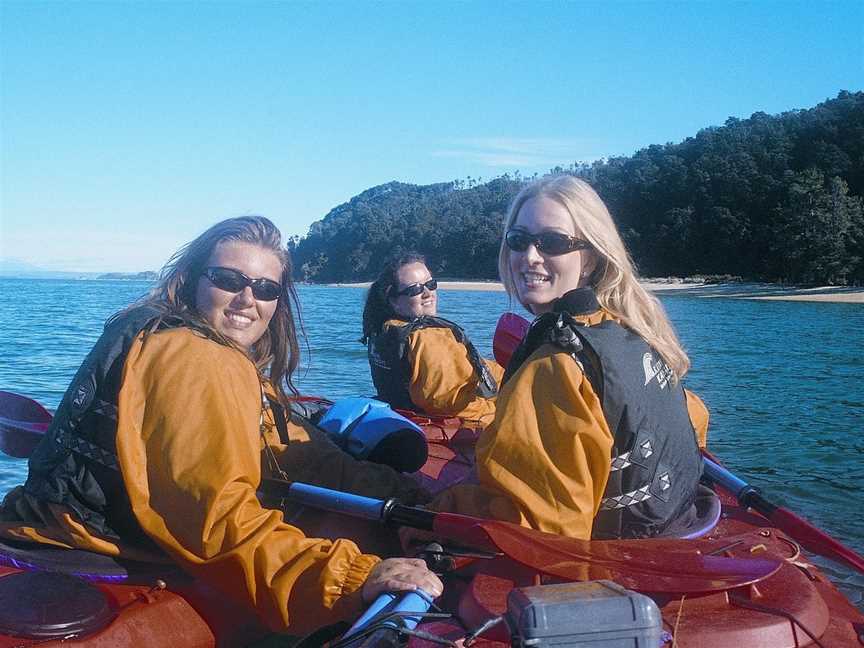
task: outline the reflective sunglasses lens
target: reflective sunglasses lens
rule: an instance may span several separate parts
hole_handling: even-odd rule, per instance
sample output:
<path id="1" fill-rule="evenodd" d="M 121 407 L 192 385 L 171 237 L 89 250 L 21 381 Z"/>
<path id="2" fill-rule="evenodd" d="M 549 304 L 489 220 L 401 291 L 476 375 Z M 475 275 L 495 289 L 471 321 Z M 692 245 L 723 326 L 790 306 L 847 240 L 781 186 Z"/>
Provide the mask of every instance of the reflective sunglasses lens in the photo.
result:
<path id="1" fill-rule="evenodd" d="M 401 294 L 409 297 L 413 297 L 419 295 L 423 292 L 423 286 L 420 284 L 414 284 L 404 290 Z"/>
<path id="2" fill-rule="evenodd" d="M 437 280 L 431 279 L 424 283 L 413 284 L 397 292 L 397 296 L 415 297 L 423 293 L 424 288 L 430 291 L 435 291 L 438 286 Z"/>
<path id="3" fill-rule="evenodd" d="M 526 233 L 514 230 L 510 230 L 505 237 L 505 242 L 508 248 L 509 248 L 513 251 L 522 252 L 526 251 L 531 242 L 531 237 Z"/>
<path id="4" fill-rule="evenodd" d="M 272 301 L 278 299 L 281 293 L 281 285 L 266 279 L 261 279 L 253 281 L 251 284 L 253 295 L 256 299 L 263 301 Z"/>
<path id="5" fill-rule="evenodd" d="M 551 232 L 543 233 L 538 236 L 538 250 L 554 256 L 564 254 L 574 249 L 570 237 L 562 234 Z"/>
<path id="6" fill-rule="evenodd" d="M 228 268 L 209 268 L 205 274 L 214 286 L 227 292 L 238 293 L 244 290 L 247 286 L 251 287 L 253 295 L 256 299 L 263 301 L 272 301 L 278 298 L 281 293 L 281 285 L 268 279 L 251 280 L 238 271 Z"/>
<path id="7" fill-rule="evenodd" d="M 245 277 L 240 273 L 231 269 L 221 268 L 213 268 L 208 270 L 207 276 L 216 288 L 230 292 L 240 292 L 248 285 Z"/>

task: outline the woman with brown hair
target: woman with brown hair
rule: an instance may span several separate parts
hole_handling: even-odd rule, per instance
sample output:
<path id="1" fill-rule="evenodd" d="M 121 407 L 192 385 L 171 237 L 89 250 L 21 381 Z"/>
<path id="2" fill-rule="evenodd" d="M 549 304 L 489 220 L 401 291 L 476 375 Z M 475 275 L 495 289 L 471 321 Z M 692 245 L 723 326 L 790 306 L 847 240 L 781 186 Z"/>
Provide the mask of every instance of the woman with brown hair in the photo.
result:
<path id="1" fill-rule="evenodd" d="M 72 382 L 43 441 L 31 456 L 26 484 L 9 493 L 0 512 L 0 531 L 5 537 L 93 551 L 129 559 L 173 561 L 196 578 L 256 611 L 266 627 L 297 633 L 355 615 L 381 591 L 422 588 L 437 596 L 442 583 L 419 560 L 384 559 L 362 553 L 352 541 L 307 538 L 300 529 L 283 521 L 282 511 L 262 507 L 256 492 L 263 477 L 281 475 L 374 496 L 400 495 L 410 500 L 413 484 L 387 467 L 355 461 L 328 443 L 311 442 L 310 431 L 289 418 L 286 399 L 298 358 L 294 316 L 298 301 L 291 279 L 291 264 L 277 228 L 263 217 L 241 217 L 219 222 L 178 252 L 164 268 L 160 282 L 147 298 L 114 316 Z"/>

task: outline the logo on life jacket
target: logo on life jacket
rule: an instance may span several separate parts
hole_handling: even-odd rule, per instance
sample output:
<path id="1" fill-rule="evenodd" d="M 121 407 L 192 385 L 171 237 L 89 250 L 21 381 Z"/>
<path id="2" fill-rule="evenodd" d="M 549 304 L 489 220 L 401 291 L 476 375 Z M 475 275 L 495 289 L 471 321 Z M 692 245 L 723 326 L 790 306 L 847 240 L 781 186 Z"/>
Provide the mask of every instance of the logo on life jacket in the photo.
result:
<path id="1" fill-rule="evenodd" d="M 369 362 L 375 366 L 386 370 L 390 370 L 390 367 L 386 360 L 376 347 L 370 343 L 368 350 L 368 354 Z"/>
<path id="2" fill-rule="evenodd" d="M 647 386 L 655 376 L 661 389 L 665 389 L 673 373 L 671 368 L 661 359 L 654 360 L 652 353 L 646 352 L 643 356 L 642 360 L 645 377 L 644 385 Z"/>
<path id="3" fill-rule="evenodd" d="M 96 387 L 95 380 L 92 376 L 88 376 L 78 387 L 73 396 L 71 403 L 73 410 L 79 413 L 83 413 L 91 404 L 96 391 Z"/>

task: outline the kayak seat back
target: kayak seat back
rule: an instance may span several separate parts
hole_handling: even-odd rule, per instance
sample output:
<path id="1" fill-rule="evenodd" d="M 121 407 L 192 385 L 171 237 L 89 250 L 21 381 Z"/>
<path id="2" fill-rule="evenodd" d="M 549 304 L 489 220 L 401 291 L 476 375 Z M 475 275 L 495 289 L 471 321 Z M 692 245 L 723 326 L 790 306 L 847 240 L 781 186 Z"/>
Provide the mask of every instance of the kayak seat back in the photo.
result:
<path id="1" fill-rule="evenodd" d="M 689 525 L 684 528 L 676 529 L 676 537 L 683 539 L 694 539 L 706 536 L 715 528 L 720 519 L 722 507 L 721 500 L 714 490 L 704 485 L 700 484 L 694 504 L 696 515 L 690 521 Z"/>

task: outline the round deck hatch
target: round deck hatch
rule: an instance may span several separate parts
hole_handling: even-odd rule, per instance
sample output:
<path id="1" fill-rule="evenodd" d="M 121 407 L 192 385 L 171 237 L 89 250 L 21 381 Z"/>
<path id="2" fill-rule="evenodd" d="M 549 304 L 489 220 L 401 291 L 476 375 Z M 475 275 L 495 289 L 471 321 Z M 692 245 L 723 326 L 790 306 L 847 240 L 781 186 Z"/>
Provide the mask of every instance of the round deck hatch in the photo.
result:
<path id="1" fill-rule="evenodd" d="M 54 572 L 20 572 L 0 578 L 0 633 L 19 637 L 43 639 L 57 638 L 72 635 L 79 636 L 97 632 L 107 626 L 116 616 L 103 592 L 93 585 L 78 577 Z"/>

